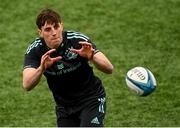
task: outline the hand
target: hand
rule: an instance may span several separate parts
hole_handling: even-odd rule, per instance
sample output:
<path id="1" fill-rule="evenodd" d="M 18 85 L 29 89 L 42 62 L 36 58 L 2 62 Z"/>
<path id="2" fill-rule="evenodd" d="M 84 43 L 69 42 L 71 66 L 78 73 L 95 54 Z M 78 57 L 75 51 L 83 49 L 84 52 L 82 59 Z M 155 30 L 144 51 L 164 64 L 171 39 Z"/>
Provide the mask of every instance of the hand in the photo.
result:
<path id="1" fill-rule="evenodd" d="M 90 60 L 94 57 L 93 56 L 95 50 L 93 48 L 91 43 L 85 42 L 80 42 L 78 43 L 82 45 L 82 48 L 80 49 L 71 49 L 69 50 L 75 53 L 77 53 L 81 56 L 86 58 Z"/>
<path id="2" fill-rule="evenodd" d="M 50 57 L 50 54 L 54 52 L 55 50 L 56 52 L 56 49 L 52 49 L 48 51 L 41 57 L 41 65 L 40 66 L 43 71 L 50 67 L 50 65 L 51 67 L 53 63 L 62 59 L 62 57 L 60 56 L 53 58 Z"/>

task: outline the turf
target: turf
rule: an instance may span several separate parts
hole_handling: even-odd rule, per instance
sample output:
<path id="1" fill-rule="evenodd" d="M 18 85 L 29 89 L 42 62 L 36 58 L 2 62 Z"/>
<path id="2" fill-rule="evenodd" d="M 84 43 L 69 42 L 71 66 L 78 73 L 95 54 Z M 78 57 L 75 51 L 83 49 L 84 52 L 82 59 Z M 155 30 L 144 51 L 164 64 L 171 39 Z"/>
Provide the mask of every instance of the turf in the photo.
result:
<path id="1" fill-rule="evenodd" d="M 36 14 L 42 9 L 47 8 L 52 8 L 61 13 L 64 25 L 64 29 L 79 31 L 91 37 L 101 51 L 104 52 L 114 65 L 114 73 L 111 75 L 104 74 L 95 69 L 95 73 L 103 80 L 107 95 L 107 112 L 105 120 L 105 126 L 110 127 L 110 126 L 127 127 L 131 126 L 138 127 L 142 126 L 147 127 L 163 127 L 168 126 L 175 127 L 180 126 L 180 85 L 179 87 L 180 79 L 180 29 L 180 1 L 178 0 L 91 0 L 87 1 L 77 0 L 26 0 L 17 0 L 13 1 L 9 0 L 4 1 L 0 0 L 0 51 L 0 127 L 8 127 L 12 126 L 17 127 L 52 127 L 56 126 L 56 119 L 54 109 L 54 103 L 52 95 L 47 86 L 44 76 L 38 86 L 28 93 L 23 91 L 22 86 L 22 71 L 24 54 L 28 45 L 37 35 L 35 23 Z M 142 66 L 151 70 L 154 74 L 157 80 L 157 90 L 147 97 L 139 97 L 132 94 L 128 89 L 125 82 L 125 76 L 128 70 L 136 66 Z"/>

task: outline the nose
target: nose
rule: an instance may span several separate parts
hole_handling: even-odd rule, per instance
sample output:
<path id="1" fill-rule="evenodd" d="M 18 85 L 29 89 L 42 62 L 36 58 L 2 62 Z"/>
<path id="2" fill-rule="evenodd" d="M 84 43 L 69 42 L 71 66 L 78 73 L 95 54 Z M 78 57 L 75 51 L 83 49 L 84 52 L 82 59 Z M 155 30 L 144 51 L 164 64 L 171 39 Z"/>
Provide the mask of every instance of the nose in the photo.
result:
<path id="1" fill-rule="evenodd" d="M 55 29 L 53 27 L 52 31 L 52 35 L 55 36 L 57 33 Z"/>

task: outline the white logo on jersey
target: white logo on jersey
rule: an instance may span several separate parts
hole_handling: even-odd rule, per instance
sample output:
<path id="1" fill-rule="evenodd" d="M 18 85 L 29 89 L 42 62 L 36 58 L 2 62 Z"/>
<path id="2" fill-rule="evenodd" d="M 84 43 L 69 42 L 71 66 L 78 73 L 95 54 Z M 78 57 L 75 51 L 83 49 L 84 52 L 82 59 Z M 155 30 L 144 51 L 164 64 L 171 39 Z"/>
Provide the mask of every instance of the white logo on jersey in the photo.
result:
<path id="1" fill-rule="evenodd" d="M 91 123 L 97 124 L 101 124 L 100 123 L 97 117 L 96 117 L 92 119 Z"/>
<path id="2" fill-rule="evenodd" d="M 64 67 L 63 63 L 59 64 L 57 66 L 58 69 L 63 69 Z"/>
<path id="3" fill-rule="evenodd" d="M 71 48 L 72 50 L 73 48 L 72 46 L 70 49 L 66 50 L 65 54 L 68 60 L 77 58 L 78 54 L 70 51 Z"/>
<path id="4" fill-rule="evenodd" d="M 105 97 L 101 98 L 98 98 L 98 101 L 100 101 L 99 110 L 100 111 L 98 112 L 105 113 L 104 108 L 104 104 L 106 99 L 105 98 Z"/>

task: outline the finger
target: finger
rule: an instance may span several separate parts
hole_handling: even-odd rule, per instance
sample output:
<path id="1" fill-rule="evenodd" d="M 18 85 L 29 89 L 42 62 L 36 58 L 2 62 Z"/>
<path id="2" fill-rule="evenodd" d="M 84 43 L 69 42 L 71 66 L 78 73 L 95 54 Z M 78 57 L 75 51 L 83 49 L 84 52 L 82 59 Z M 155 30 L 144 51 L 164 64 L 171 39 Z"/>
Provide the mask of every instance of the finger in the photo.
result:
<path id="1" fill-rule="evenodd" d="M 49 55 L 55 51 L 56 51 L 56 49 L 52 49 L 48 51 L 43 55 Z"/>
<path id="2" fill-rule="evenodd" d="M 81 43 L 82 47 L 86 49 L 89 49 L 93 46 L 89 43 Z"/>
<path id="3" fill-rule="evenodd" d="M 45 61 L 49 56 L 44 54 L 41 58 L 42 61 Z"/>
<path id="4" fill-rule="evenodd" d="M 79 44 L 81 44 L 83 46 L 92 46 L 92 44 L 88 42 L 82 41 L 80 41 Z"/>
<path id="5" fill-rule="evenodd" d="M 50 54 L 55 51 L 56 51 L 56 49 L 52 49 L 48 51 L 42 56 L 42 60 L 43 62 L 50 57 Z"/>
<path id="6" fill-rule="evenodd" d="M 84 44 L 84 45 L 81 46 L 85 49 L 89 48 L 88 47 L 88 46 Z"/>
<path id="7" fill-rule="evenodd" d="M 85 45 L 84 48 L 87 49 L 91 49 L 93 47 L 90 45 Z"/>
<path id="8" fill-rule="evenodd" d="M 62 57 L 61 56 L 57 56 L 59 57 L 51 58 L 53 62 L 56 62 L 62 59 Z"/>
<path id="9" fill-rule="evenodd" d="M 43 55 L 41 59 L 41 65 L 45 66 L 44 65 L 46 60 L 49 56 L 47 55 Z"/>

